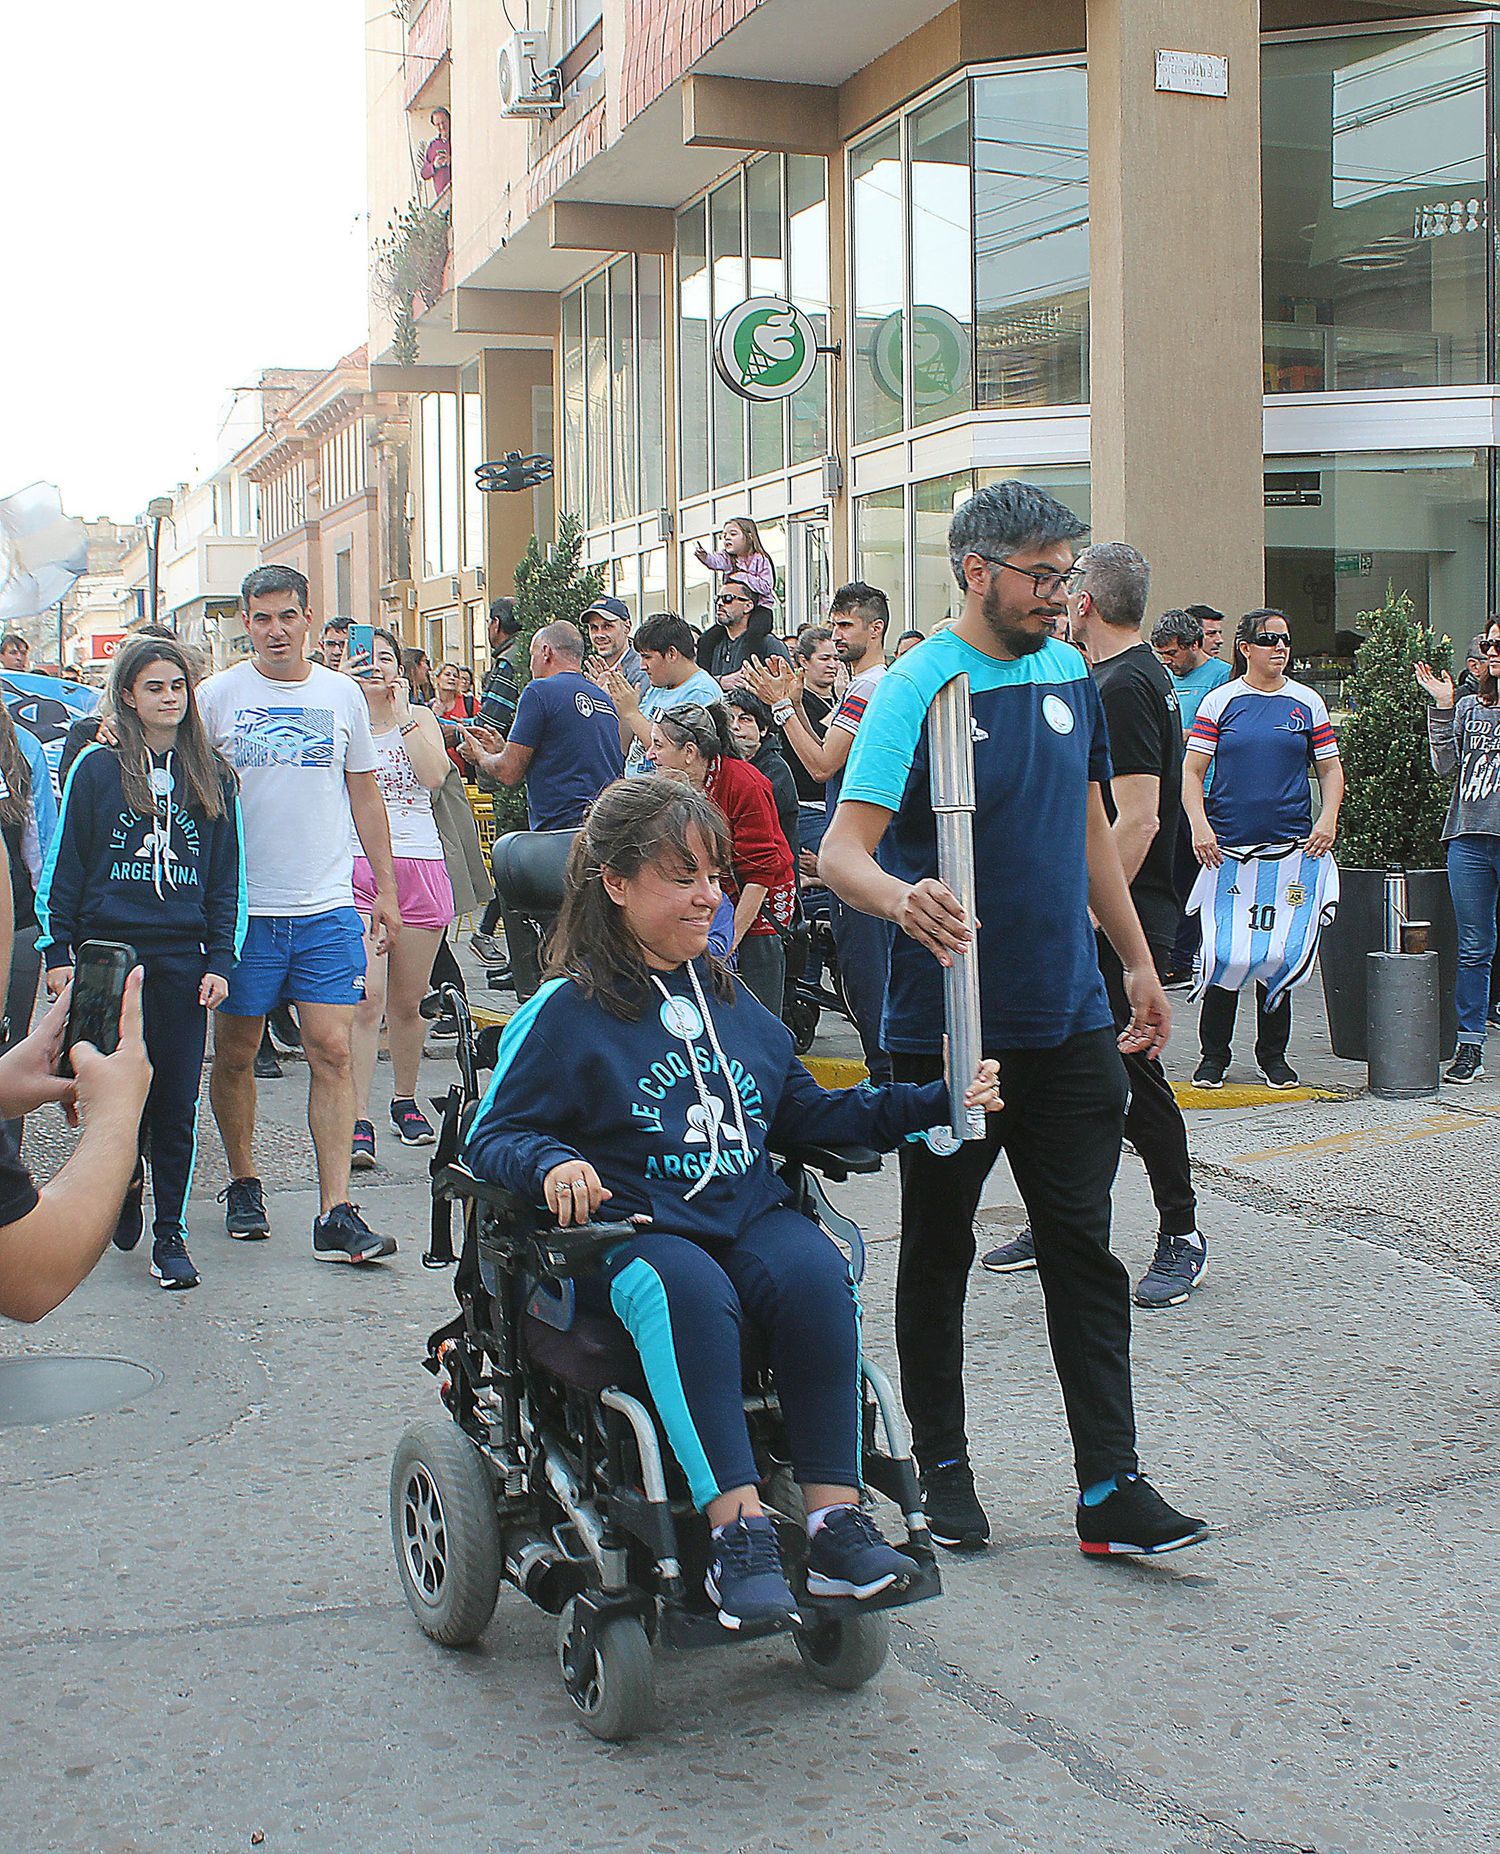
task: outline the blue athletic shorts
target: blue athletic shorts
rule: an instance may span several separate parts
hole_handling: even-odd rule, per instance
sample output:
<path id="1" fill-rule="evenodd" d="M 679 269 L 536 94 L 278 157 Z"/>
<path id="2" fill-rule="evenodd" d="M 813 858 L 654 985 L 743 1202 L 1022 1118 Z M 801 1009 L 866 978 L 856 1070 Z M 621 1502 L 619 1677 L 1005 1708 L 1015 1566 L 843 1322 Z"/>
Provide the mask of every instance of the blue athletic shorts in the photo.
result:
<path id="1" fill-rule="evenodd" d="M 222 1010 L 231 1016 L 261 1017 L 283 1002 L 356 1005 L 364 998 L 366 965 L 361 917 L 351 906 L 303 917 L 250 916 L 244 943 Z"/>

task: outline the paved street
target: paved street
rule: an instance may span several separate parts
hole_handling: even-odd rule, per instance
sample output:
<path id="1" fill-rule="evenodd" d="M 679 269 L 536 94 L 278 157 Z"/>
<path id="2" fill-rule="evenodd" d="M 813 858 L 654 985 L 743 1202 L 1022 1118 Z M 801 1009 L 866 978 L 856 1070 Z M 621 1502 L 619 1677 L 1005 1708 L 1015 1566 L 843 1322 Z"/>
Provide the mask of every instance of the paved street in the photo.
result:
<path id="1" fill-rule="evenodd" d="M 0 1351 L 133 1359 L 155 1380 L 126 1407 L 41 1427 L 0 1427 L 0 1471 L 9 1490 L 0 1555 L 1 1846 L 9 1854 L 204 1854 L 249 1847 L 385 1854 L 442 1847 L 692 1850 L 978 1846 L 1063 1854 L 1459 1851 L 1495 1845 L 1500 1819 L 1488 1770 L 1495 1737 L 1500 1285 L 1492 1244 L 1500 1091 L 1487 1083 L 1436 1103 L 1300 1102 L 1192 1115 L 1213 1268 L 1187 1309 L 1138 1319 L 1136 1350 L 1144 1457 L 1164 1487 L 1220 1528 L 1205 1548 L 1150 1565 L 1086 1562 L 1073 1545 L 1066 1443 L 1033 1277 L 975 1277 L 970 1304 L 970 1378 L 977 1463 L 998 1535 L 986 1557 L 944 1561 L 946 1596 L 897 1618 L 888 1670 L 854 1697 L 814 1688 L 785 1644 L 658 1660 L 659 1732 L 628 1747 L 599 1746 L 574 1725 L 551 1658 L 552 1623 L 506 1590 L 482 1647 L 454 1655 L 426 1642 L 399 1596 L 386 1527 L 390 1452 L 405 1422 L 439 1409 L 419 1360 L 424 1336 L 451 1308 L 449 1276 L 425 1271 L 425 1155 L 398 1150 L 359 1192 L 371 1224 L 401 1237 L 393 1266 L 359 1273 L 312 1265 L 301 1063 L 263 1089 L 275 1235 L 269 1245 L 231 1245 L 219 1232 L 217 1139 L 207 1123 L 191 1237 L 203 1287 L 165 1296 L 146 1277 L 146 1252 L 108 1256 L 82 1290 L 41 1328 L 0 1333 Z M 897 1196 L 891 1167 L 842 1196 L 872 1238 L 866 1337 L 888 1363 Z M 1126 1158 L 1118 1192 L 1117 1246 L 1136 1274 L 1150 1256 L 1152 1223 L 1139 1162 Z M 1021 1221 L 1014 1188 L 1001 1168 L 984 1214 L 995 1230 Z"/>

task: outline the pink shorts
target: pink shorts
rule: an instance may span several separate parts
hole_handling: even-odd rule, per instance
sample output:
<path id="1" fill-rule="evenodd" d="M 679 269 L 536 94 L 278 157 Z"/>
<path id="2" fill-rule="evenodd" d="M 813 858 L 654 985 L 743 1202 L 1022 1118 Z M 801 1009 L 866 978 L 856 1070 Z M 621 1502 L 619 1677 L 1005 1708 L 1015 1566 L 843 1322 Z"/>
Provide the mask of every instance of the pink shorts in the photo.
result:
<path id="1" fill-rule="evenodd" d="M 444 930 L 455 918 L 455 903 L 450 879 L 444 861 L 397 857 L 394 863 L 399 914 L 404 925 L 423 930 Z M 369 862 L 362 856 L 355 856 L 353 868 L 354 907 L 368 920 L 375 898 L 375 885 Z"/>

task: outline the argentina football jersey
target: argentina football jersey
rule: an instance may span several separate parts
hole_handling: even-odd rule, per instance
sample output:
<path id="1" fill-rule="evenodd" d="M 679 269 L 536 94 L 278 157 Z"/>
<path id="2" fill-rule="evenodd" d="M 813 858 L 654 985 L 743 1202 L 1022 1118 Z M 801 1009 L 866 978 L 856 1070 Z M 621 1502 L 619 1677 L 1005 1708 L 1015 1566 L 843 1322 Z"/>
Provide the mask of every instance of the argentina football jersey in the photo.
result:
<path id="1" fill-rule="evenodd" d="M 1237 992 L 1256 981 L 1266 986 L 1266 1011 L 1272 1011 L 1312 970 L 1322 929 L 1334 917 L 1339 897 L 1339 871 L 1331 855 L 1311 856 L 1300 843 L 1226 851 L 1219 868 L 1202 868 L 1188 902 L 1188 912 L 1201 916 L 1202 941 L 1195 968 L 1194 998 L 1201 997 L 1210 985 Z"/>

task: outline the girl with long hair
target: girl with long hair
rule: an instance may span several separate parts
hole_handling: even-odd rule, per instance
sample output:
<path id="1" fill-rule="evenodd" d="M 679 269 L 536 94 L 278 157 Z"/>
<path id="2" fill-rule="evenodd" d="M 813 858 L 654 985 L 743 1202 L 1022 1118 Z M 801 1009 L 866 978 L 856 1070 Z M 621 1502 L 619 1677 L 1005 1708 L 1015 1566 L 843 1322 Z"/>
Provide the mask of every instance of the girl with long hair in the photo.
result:
<path id="1" fill-rule="evenodd" d="M 858 1306 L 845 1257 L 798 1209 L 767 1155 L 776 1139 L 895 1147 L 905 1135 L 948 1118 L 944 1082 L 824 1092 L 796 1059 L 789 1031 L 736 983 L 706 946 L 731 848 L 721 811 L 693 784 L 647 774 L 607 786 L 587 815 L 570 852 L 563 906 L 551 944 L 549 980 L 505 1029 L 489 1089 L 464 1150 L 470 1168 L 547 1208 L 563 1226 L 591 1219 L 607 1201 L 611 1220 L 640 1219 L 642 1233 L 612 1249 L 599 1272 L 578 1282 L 581 1305 L 617 1317 L 631 1334 L 670 1444 L 713 1531 L 706 1587 L 726 1629 L 796 1617 L 772 1525 L 761 1505 L 742 1403 L 741 1326 L 755 1327 L 767 1344 L 807 1511 L 809 1593 L 866 1600 L 912 1573 L 913 1562 L 889 1546 L 860 1508 Z M 997 1064 L 985 1061 L 965 1095 L 969 1105 L 998 1111 Z"/>
<path id="2" fill-rule="evenodd" d="M 91 939 L 121 940 L 134 947 L 144 967 L 144 1033 L 153 1075 L 142 1123 L 143 1161 L 125 1199 L 114 1241 L 121 1250 L 133 1250 L 142 1233 L 145 1165 L 149 1157 L 154 1209 L 151 1271 L 164 1289 L 192 1289 L 199 1278 L 186 1249 L 186 1210 L 195 1157 L 197 1109 L 208 1013 L 224 1000 L 245 932 L 245 891 L 236 777 L 209 739 L 194 700 L 195 667 L 176 642 L 144 637 L 127 643 L 114 658 L 105 713 L 112 741 L 87 748 L 72 765 L 36 904 L 49 993 L 56 997 L 67 983 L 78 946 Z"/>
<path id="3" fill-rule="evenodd" d="M 724 886 L 734 904 L 733 942 L 741 979 L 766 1009 L 779 1016 L 783 1000 L 786 961 L 780 932 L 792 924 L 796 907 L 795 870 L 791 851 L 778 819 L 774 792 L 766 776 L 740 757 L 726 711 L 720 703 L 708 708 L 690 702 L 653 718 L 649 753 L 660 771 L 690 783 L 716 804 L 728 823 L 730 839 Z"/>
<path id="4" fill-rule="evenodd" d="M 753 591 L 759 604 L 769 606 L 774 598 L 776 573 L 774 565 L 767 553 L 754 520 L 747 516 L 727 520 L 722 533 L 722 549 L 711 552 L 699 544 L 695 550 L 697 560 L 715 573 L 735 576 Z"/>
<path id="5" fill-rule="evenodd" d="M 433 812 L 431 795 L 444 781 L 450 769 L 439 722 L 428 708 L 413 705 L 403 672 L 402 647 L 392 631 L 375 630 L 372 666 L 356 677 L 366 697 L 378 760 L 376 775 L 389 820 L 402 932 L 384 953 L 378 952 L 369 929 L 376 890 L 372 872 L 356 840 L 353 882 L 355 905 L 366 923 L 366 993 L 355 1009 L 352 1043 L 356 1112 L 352 1156 L 354 1169 L 370 1169 L 375 1163 L 375 1131 L 369 1114 L 382 1014 L 386 1023 L 396 1090 L 389 1111 L 393 1128 L 404 1145 L 433 1144 L 435 1130 L 415 1102 L 425 1030 L 420 1011 L 441 939 L 454 916 L 453 892 Z"/>
<path id="6" fill-rule="evenodd" d="M 1500 893 L 1500 640 L 1500 618 L 1492 616 L 1483 638 L 1483 660 L 1474 670 L 1475 692 L 1456 697 L 1452 677 L 1423 663 L 1415 666 L 1416 681 L 1433 703 L 1427 714 L 1432 765 L 1439 775 L 1455 781 L 1444 828 L 1449 883 L 1459 930 L 1456 1000 L 1458 1024 L 1456 1057 L 1443 1076 L 1448 1083 L 1465 1084 L 1482 1078 L 1487 1012 L 1497 937 L 1497 897 Z"/>

